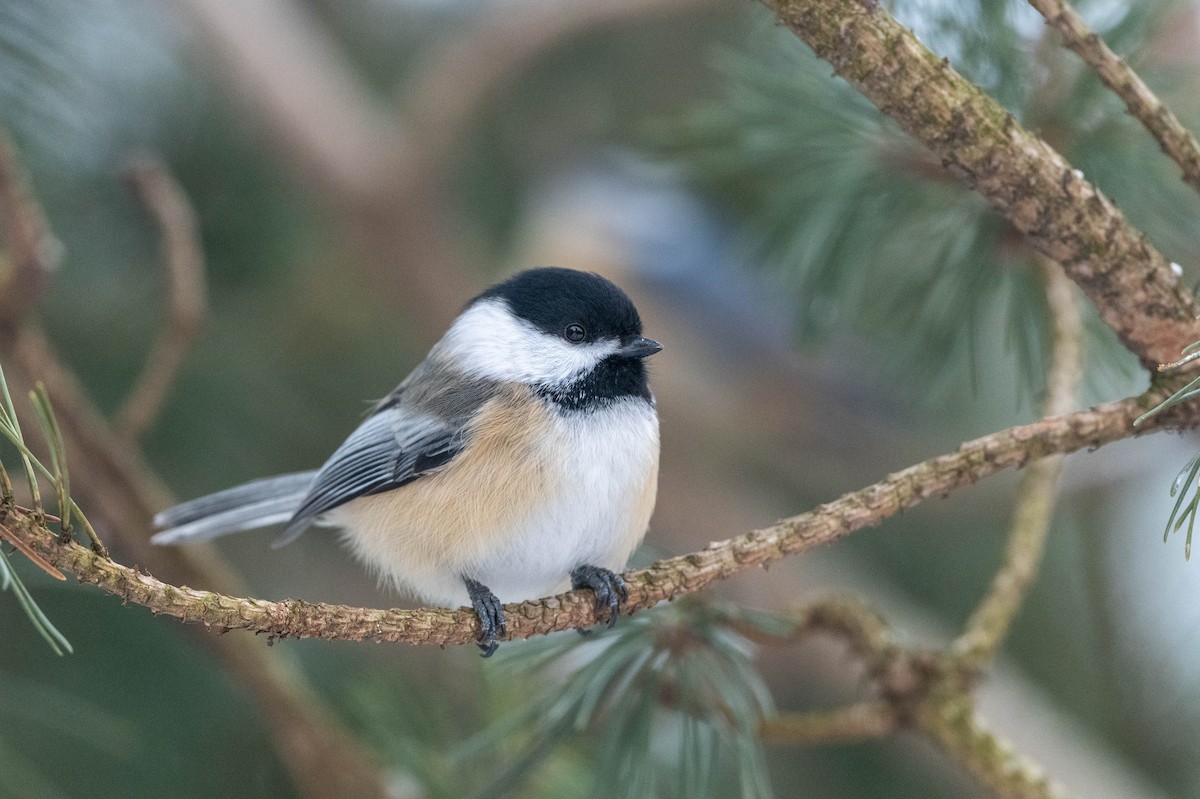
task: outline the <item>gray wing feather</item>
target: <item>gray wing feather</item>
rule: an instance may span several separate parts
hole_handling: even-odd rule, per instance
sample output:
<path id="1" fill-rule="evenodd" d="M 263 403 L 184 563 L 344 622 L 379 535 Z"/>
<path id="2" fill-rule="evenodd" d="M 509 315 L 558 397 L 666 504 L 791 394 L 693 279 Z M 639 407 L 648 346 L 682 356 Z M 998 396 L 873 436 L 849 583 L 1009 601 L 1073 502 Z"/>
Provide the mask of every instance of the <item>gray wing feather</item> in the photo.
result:
<path id="1" fill-rule="evenodd" d="M 163 530 L 150 539 L 157 544 L 170 544 L 185 540 L 202 540 L 234 532 L 287 522 L 272 545 L 280 546 L 294 540 L 320 515 L 355 498 L 397 488 L 446 466 L 464 446 L 470 419 L 476 410 L 502 390 L 500 383 L 468 378 L 447 368 L 438 358 L 432 357 L 423 362 L 403 384 L 385 398 L 319 470 L 263 479 L 187 502 L 158 514 L 154 523 Z"/>
<path id="2" fill-rule="evenodd" d="M 154 523 L 161 531 L 151 538 L 153 543 L 164 545 L 189 540 L 206 540 L 230 533 L 276 524 L 288 520 L 304 498 L 317 475 L 315 470 L 261 479 L 177 505 L 156 515 Z"/>
<path id="3" fill-rule="evenodd" d="M 273 543 L 277 547 L 289 543 L 296 538 L 321 514 L 356 498 L 396 488 L 443 467 L 462 447 L 463 427 L 431 415 L 410 413 L 398 406 L 383 408 L 363 422 L 324 464 L 300 505 Z"/>

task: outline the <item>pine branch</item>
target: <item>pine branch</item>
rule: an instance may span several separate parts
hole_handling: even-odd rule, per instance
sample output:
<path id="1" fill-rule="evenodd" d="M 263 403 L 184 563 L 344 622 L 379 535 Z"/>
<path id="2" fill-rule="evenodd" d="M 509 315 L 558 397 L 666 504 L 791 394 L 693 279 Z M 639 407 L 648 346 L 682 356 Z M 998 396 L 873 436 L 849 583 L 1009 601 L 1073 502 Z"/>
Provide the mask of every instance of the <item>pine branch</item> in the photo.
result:
<path id="1" fill-rule="evenodd" d="M 795 635 L 821 630 L 843 636 L 863 663 L 880 696 L 835 710 L 811 712 L 785 712 L 764 720 L 759 734 L 773 744 L 800 746 L 880 737 L 902 728 L 916 729 L 929 737 L 998 796 L 1013 799 L 1046 799 L 1063 796 L 1062 790 L 1047 779 L 1036 764 L 1013 751 L 1009 744 L 986 729 L 977 715 L 971 690 L 973 674 L 952 651 L 928 651 L 895 643 L 884 621 L 859 602 L 821 602 L 797 611 Z"/>
<path id="2" fill-rule="evenodd" d="M 976 714 L 971 689 L 973 677 L 992 660 L 1023 601 L 1040 563 L 1056 497 L 1063 455 L 1054 453 L 1030 465 L 1022 479 L 1005 559 L 986 596 L 968 622 L 962 635 L 942 652 L 927 652 L 894 644 L 885 622 L 857 603 L 822 603 L 797 611 L 790 637 L 819 629 L 845 636 L 883 696 L 833 711 L 780 714 L 764 721 L 760 733 L 769 742 L 791 746 L 879 737 L 903 726 L 914 726 L 930 736 L 999 796 L 1015 799 L 1040 799 L 1062 795 L 1061 789 L 1049 781 L 1031 761 L 1020 756 L 982 725 Z M 1083 324 L 1072 284 L 1054 263 L 1041 261 L 1045 289 L 1055 328 L 1044 410 L 1048 414 L 1063 414 L 1072 406 L 1081 377 Z"/>
<path id="3" fill-rule="evenodd" d="M 668 559 L 626 575 L 630 596 L 625 611 L 632 612 L 696 591 L 717 580 L 832 541 L 851 532 L 878 523 L 931 497 L 942 496 L 1007 468 L 1017 468 L 1050 455 L 1090 448 L 1133 436 L 1132 419 L 1159 396 L 1155 393 L 1000 431 L 961 445 L 957 451 L 924 461 L 824 505 L 761 530 L 713 544 L 698 552 Z M 224 630 L 246 629 L 281 638 L 321 638 L 447 645 L 473 642 L 477 635 L 475 614 L 465 609 L 374 610 L 292 600 L 277 602 L 241 598 L 169 585 L 70 542 L 64 543 L 29 516 L 14 511 L 7 522 L 9 529 L 56 567 L 73 572 L 77 578 L 160 613 Z M 507 605 L 508 638 L 523 638 L 597 624 L 592 593 L 575 591 L 550 598 Z"/>
<path id="4" fill-rule="evenodd" d="M 49 276 L 56 266 L 62 247 L 50 231 L 43 212 L 32 192 L 14 146 L 5 132 L 0 131 L 0 236 L 3 240 L 6 263 L 0 275 L 0 325 L 14 329 L 28 309 L 34 306 L 48 285 Z"/>
<path id="5" fill-rule="evenodd" d="M 1089 29 L 1080 14 L 1066 0 L 1029 0 L 1030 4 L 1062 35 L 1064 44 L 1093 69 L 1104 84 L 1124 101 L 1130 114 L 1140 121 L 1158 143 L 1163 152 L 1180 166 L 1184 181 L 1200 193 L 1200 145 L 1174 114 L 1154 93 L 1134 70 L 1108 46 L 1100 36 Z"/>
<path id="6" fill-rule="evenodd" d="M 921 44 L 875 0 L 763 0 L 781 21 L 866 97 L 940 158 L 944 166 L 987 199 L 994 209 L 1025 235 L 1033 247 L 1062 265 L 1071 279 L 1078 283 L 1119 338 L 1148 368 L 1173 359 L 1184 344 L 1200 338 L 1196 322 L 1200 307 L 1171 271 L 1169 263 L 1128 221 L 1115 205 L 1047 143 L 1023 128 L 1008 111 Z"/>

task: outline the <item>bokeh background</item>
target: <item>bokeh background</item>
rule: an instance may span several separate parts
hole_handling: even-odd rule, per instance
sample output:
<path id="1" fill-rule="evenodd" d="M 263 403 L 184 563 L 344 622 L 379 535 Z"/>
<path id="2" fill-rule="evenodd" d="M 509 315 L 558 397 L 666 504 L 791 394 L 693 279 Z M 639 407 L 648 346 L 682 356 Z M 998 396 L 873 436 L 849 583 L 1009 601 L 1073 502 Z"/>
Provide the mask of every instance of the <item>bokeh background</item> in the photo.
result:
<path id="1" fill-rule="evenodd" d="M 403 378 L 471 294 L 518 268 L 550 263 L 603 272 L 629 289 L 664 352 L 651 362 L 665 440 L 659 504 L 639 562 L 688 551 L 801 511 L 981 434 L 1036 417 L 1046 321 L 1029 252 L 1019 237 L 753 4 L 689 0 L 252 0 L 1 0 L 0 5 L 0 122 L 14 141 L 63 254 L 37 315 L 65 361 L 104 412 L 117 412 L 164 320 L 166 282 L 156 227 L 120 177 L 133 157 L 150 152 L 166 161 L 196 209 L 205 259 L 210 317 L 141 451 L 180 500 L 265 474 L 312 468 L 353 428 L 366 406 Z M 1177 536 L 1162 544 L 1170 482 L 1197 442 L 1158 436 L 1071 457 L 1042 573 L 981 696 L 991 725 L 1082 797 L 1182 797 L 1200 794 L 1200 575 Z M 7 594 L 0 597 L 0 797 L 298 796 L 250 694 L 191 629 L 87 588 L 55 583 L 14 557 L 37 601 L 75 648 L 55 657 Z M 897 0 L 895 14 L 1091 177 L 1191 276 L 1200 257 L 1200 206 L 1138 126 L 1020 2 Z M 547 691 L 546 679 L 519 655 L 543 642 L 505 644 L 506 667 L 479 660 L 474 650 L 284 641 L 268 654 L 297 664 L 323 702 L 386 765 L 398 796 L 468 796 L 489 782 L 470 758 L 470 742 Z M 718 584 L 710 594 L 769 612 L 836 591 L 866 597 L 909 641 L 942 644 L 962 625 L 999 563 L 1016 478 L 1004 474 L 820 550 Z M 981 787 L 915 735 L 873 742 L 765 750 L 765 769 L 779 797 L 929 797 L 981 795 Z M 284 550 L 270 550 L 268 530 L 220 541 L 216 547 L 253 596 L 408 607 L 375 584 L 328 533 L 311 533 Z M 1185 119 L 1196 119 L 1199 26 L 1189 3 L 1082 2 L 1089 21 L 1146 73 Z M 861 694 L 861 677 L 842 646 L 814 641 L 757 651 L 754 662 L 779 709 L 828 708 Z M 532 770 L 516 795 L 584 796 L 597 784 L 588 736 L 573 736 Z M 1084 404 L 1139 392 L 1146 379 L 1103 329 L 1092 323 Z M 736 776 L 713 791 L 739 796 Z"/>

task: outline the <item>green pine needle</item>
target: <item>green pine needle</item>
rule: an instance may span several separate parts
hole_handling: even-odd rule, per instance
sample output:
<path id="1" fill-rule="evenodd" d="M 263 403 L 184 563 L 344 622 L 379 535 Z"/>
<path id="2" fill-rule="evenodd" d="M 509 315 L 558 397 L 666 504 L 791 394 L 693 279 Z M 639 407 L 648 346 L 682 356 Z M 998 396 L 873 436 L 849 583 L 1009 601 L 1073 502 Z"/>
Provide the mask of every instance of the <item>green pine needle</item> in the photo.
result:
<path id="1" fill-rule="evenodd" d="M 0 367 L 0 397 L 4 401 L 0 408 L 0 433 L 18 450 L 30 488 L 34 509 L 41 510 L 41 496 L 38 484 L 38 473 L 45 475 L 55 487 L 59 500 L 59 508 L 65 531 L 69 530 L 69 521 L 71 512 L 86 522 L 74 501 L 69 499 L 65 452 L 61 434 L 43 386 L 39 385 L 38 390 L 30 395 L 50 448 L 53 469 L 46 468 L 31 451 L 25 442 L 2 367 Z M 12 567 L 6 554 L 0 549 L 0 590 L 12 592 L 31 623 L 55 653 L 60 655 L 73 652 L 70 642 L 50 621 L 34 600 L 26 587 Z"/>
<path id="2" fill-rule="evenodd" d="M 1177 532 L 1186 521 L 1187 531 L 1185 542 L 1185 559 L 1189 559 L 1195 522 L 1200 503 L 1200 483 L 1196 480 L 1200 471 L 1200 453 L 1198 453 L 1180 471 L 1173 482 L 1170 493 L 1172 497 L 1177 497 L 1164 531 L 1164 544 L 1172 532 Z"/>
<path id="3" fill-rule="evenodd" d="M 1176 499 L 1164 530 L 1164 544 L 1173 532 L 1178 532 L 1186 522 L 1187 528 L 1184 551 L 1185 559 L 1189 559 L 1197 513 L 1200 508 L 1200 482 L 1196 479 L 1200 473 L 1200 453 L 1196 454 L 1178 473 L 1171 486 L 1170 495 Z M 1200 376 L 1197 376 L 1157 405 L 1137 418 L 1133 423 L 1136 427 L 1146 420 L 1174 406 L 1200 396 Z M 1181 359 L 1173 364 L 1160 366 L 1160 371 L 1177 368 L 1193 360 L 1200 351 L 1200 340 L 1183 349 Z"/>
<path id="4" fill-rule="evenodd" d="M 742 611 L 689 597 L 670 606 L 625 620 L 612 632 L 584 639 L 568 634 L 503 650 L 502 668 L 509 678 L 519 674 L 560 675 L 561 684 L 543 693 L 543 699 L 517 709 L 459 751 L 465 761 L 523 739 L 520 749 L 503 754 L 504 767 L 480 796 L 531 795 L 529 783 L 548 771 L 552 758 L 574 747 L 586 746 L 592 786 L 582 793 L 598 798 L 610 796 L 615 784 L 626 797 L 714 797 L 736 792 L 745 797 L 771 797 L 757 730 L 772 701 L 753 664 L 754 646 L 732 629 L 732 623 L 753 624 Z"/>
<path id="5" fill-rule="evenodd" d="M 12 568 L 7 558 L 7 554 L 0 550 L 0 585 L 5 590 L 11 591 L 34 627 L 56 654 L 61 655 L 73 652 L 73 648 L 65 637 L 50 621 L 33 599 L 26 587 Z"/>
<path id="6" fill-rule="evenodd" d="M 59 514 L 62 532 L 69 534 L 71 528 L 70 519 L 72 504 L 69 499 L 69 478 L 64 440 L 52 408 L 45 385 L 39 381 L 35 390 L 30 392 L 30 400 L 37 415 L 43 435 L 49 446 L 54 485 L 56 489 Z"/>

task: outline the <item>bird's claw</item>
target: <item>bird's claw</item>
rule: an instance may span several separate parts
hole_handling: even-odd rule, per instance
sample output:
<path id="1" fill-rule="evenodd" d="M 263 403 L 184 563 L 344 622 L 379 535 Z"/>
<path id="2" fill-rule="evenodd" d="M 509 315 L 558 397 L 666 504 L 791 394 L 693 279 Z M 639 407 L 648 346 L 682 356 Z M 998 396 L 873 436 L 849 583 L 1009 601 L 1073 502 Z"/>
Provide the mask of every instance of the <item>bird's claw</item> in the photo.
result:
<path id="1" fill-rule="evenodd" d="M 506 636 L 506 624 L 502 604 L 492 591 L 477 581 L 468 578 L 464 578 L 472 606 L 478 618 L 480 629 L 477 642 L 484 658 L 490 657 L 498 648 L 498 639 Z"/>
<path id="2" fill-rule="evenodd" d="M 590 589 L 596 594 L 596 612 L 598 617 L 602 617 L 607 609 L 608 616 L 607 627 L 612 628 L 615 624 L 619 615 L 621 603 L 628 599 L 627 585 L 621 576 L 607 569 L 583 564 L 571 572 L 572 589 Z"/>

